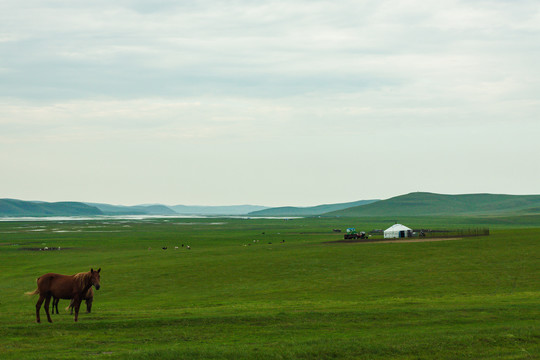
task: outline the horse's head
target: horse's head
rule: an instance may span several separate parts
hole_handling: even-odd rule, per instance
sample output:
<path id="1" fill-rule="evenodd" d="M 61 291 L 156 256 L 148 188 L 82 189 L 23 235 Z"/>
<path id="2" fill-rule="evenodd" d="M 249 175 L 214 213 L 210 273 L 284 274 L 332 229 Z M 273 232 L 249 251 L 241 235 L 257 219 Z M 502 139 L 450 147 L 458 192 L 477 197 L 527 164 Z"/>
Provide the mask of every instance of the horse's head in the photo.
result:
<path id="1" fill-rule="evenodd" d="M 100 274 L 101 268 L 100 268 L 96 271 L 92 270 L 94 269 L 92 267 L 90 272 L 91 274 L 91 283 L 98 291 L 100 288 Z"/>

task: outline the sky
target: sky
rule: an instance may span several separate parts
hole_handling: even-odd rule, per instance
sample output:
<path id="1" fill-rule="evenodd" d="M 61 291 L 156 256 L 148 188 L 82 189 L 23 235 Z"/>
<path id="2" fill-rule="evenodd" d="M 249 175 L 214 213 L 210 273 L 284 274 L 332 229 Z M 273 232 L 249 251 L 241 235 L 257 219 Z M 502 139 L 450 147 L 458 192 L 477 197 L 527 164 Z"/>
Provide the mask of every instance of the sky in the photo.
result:
<path id="1" fill-rule="evenodd" d="M 83 1 L 77 0 L 3 0 L 0 4 L 0 198 L 49 201 L 82 201 L 129 205 L 144 204 L 306 206 L 370 199 L 384 199 L 416 191 L 456 194 L 475 193 L 540 194 L 540 2 L 536 0 L 344 1 L 152 0 Z"/>

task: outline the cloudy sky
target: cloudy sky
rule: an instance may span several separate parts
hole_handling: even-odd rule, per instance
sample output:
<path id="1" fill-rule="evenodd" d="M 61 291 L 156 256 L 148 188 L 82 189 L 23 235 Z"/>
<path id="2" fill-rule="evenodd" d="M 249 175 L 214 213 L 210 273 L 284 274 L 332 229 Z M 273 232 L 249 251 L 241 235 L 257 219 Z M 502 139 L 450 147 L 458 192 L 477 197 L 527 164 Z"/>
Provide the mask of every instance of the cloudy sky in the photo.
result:
<path id="1" fill-rule="evenodd" d="M 76 200 L 130 205 L 144 203 L 221 205 L 242 204 L 303 206 L 397 196 L 408 192 L 540 194 L 540 4 L 538 0 L 345 1 L 289 0 L 285 1 L 59 0 L 2 0 L 0 8 L 0 198 L 53 201 Z"/>

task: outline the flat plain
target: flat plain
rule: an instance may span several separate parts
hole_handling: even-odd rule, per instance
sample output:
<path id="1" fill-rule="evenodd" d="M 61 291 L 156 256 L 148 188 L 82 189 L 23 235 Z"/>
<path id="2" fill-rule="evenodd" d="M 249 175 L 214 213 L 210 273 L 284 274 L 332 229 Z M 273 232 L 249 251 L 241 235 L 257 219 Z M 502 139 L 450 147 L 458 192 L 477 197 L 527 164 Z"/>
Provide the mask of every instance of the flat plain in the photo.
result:
<path id="1" fill-rule="evenodd" d="M 190 219 L 47 221 L 0 222 L 0 358 L 5 359 L 249 359 L 529 359 L 540 357 L 540 218 L 535 216 L 480 218 L 411 217 L 399 221 L 412 228 L 447 228 L 490 227 L 490 235 L 445 241 L 397 243 L 332 243 L 344 236 L 331 229 L 353 227 L 365 231 L 388 228 L 394 221 L 383 218 L 235 219 L 226 218 Z M 77 324 L 64 309 L 69 302 L 60 301 L 61 314 L 53 315 L 53 323 L 35 323 L 36 296 L 30 297 L 23 294 L 36 288 L 36 277 L 48 272 L 70 274 L 88 270 L 101 267 L 101 288 L 96 294 L 91 314 L 81 313 Z"/>

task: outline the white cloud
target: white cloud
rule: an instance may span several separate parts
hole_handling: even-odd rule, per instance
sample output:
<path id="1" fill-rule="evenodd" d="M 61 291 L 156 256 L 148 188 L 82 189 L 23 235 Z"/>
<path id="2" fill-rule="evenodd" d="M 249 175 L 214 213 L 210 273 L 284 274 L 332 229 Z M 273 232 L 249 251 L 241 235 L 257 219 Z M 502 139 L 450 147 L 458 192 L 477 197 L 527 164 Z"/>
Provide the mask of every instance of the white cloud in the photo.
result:
<path id="1" fill-rule="evenodd" d="M 172 170 L 165 165 L 180 156 L 184 167 L 197 174 L 199 164 L 232 169 L 231 175 L 206 180 L 212 187 L 246 179 L 285 187 L 284 173 L 293 185 L 283 198 L 313 204 L 304 189 L 324 188 L 335 178 L 324 169 L 358 164 L 358 177 L 365 163 L 375 174 L 396 157 L 413 164 L 435 163 L 441 158 L 448 158 L 448 166 L 456 167 L 471 159 L 486 163 L 491 151 L 503 160 L 497 176 L 489 179 L 504 192 L 509 181 L 500 174 L 514 174 L 516 165 L 507 159 L 521 157 L 520 152 L 540 153 L 538 146 L 527 142 L 539 130 L 540 56 L 540 6 L 537 1 L 281 1 L 197 1 L 189 3 L 137 1 L 5 1 L 0 6 L 0 147 L 25 164 L 32 161 L 31 151 L 43 153 L 42 162 L 65 149 L 74 155 L 79 153 L 92 172 L 104 168 L 118 178 L 138 165 L 121 150 L 126 149 L 146 159 L 140 148 L 166 160 L 155 162 L 151 170 L 168 174 L 169 179 L 184 179 L 195 186 L 198 179 Z M 380 197 L 408 190 L 467 191 L 468 179 L 444 181 L 445 167 L 440 165 L 424 184 L 417 176 L 405 187 L 396 180 L 365 182 L 366 197 Z M 318 198 L 324 203 L 354 195 L 357 184 L 351 180 L 335 195 L 330 188 Z M 16 174 L 21 168 L 8 156 L 0 157 L 0 165 Z M 173 180 L 160 186 L 164 192 L 174 190 L 179 203 L 186 194 L 176 189 Z M 243 182 L 242 188 L 252 196 L 260 195 L 257 188 Z M 103 149 L 96 162 L 85 147 Z M 18 189 L 17 177 L 5 180 L 6 188 Z M 477 190 L 483 173 L 479 172 L 469 188 Z M 530 192 L 538 192 L 532 182 L 519 184 Z M 54 170 L 67 176 L 60 163 L 55 162 Z M 252 167 L 266 176 L 254 178 Z M 507 154 L 499 154 L 501 141 Z M 65 155 L 64 159 L 72 164 L 75 159 Z M 203 190 L 190 193 L 204 196 Z"/>

